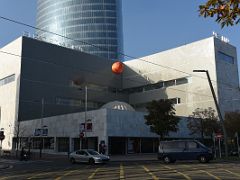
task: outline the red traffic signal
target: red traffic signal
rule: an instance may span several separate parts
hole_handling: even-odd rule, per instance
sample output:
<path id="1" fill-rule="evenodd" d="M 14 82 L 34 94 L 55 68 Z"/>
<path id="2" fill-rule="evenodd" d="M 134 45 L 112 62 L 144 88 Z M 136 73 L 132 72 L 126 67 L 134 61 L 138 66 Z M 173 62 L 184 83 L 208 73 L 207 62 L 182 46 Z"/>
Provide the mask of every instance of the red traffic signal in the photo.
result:
<path id="1" fill-rule="evenodd" d="M 84 133 L 82 131 L 80 134 L 80 139 L 82 139 L 84 137 Z"/>

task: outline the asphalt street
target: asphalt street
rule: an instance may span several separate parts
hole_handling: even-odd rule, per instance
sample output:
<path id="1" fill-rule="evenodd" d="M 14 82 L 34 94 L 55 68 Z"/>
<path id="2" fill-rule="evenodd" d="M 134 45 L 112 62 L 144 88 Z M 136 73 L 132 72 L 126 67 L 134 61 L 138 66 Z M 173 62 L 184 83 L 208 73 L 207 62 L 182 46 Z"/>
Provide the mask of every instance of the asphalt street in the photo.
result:
<path id="1" fill-rule="evenodd" d="M 9 168 L 0 170 L 0 180 L 7 179 L 13 179 L 17 180 L 26 179 L 52 179 L 56 180 L 67 179 L 100 179 L 105 180 L 122 179 L 134 179 L 138 180 L 153 179 L 164 179 L 168 180 L 183 179 L 191 180 L 194 179 L 198 180 L 203 179 L 209 180 L 210 179 L 224 180 L 227 179 L 231 180 L 236 179 L 240 179 L 240 162 L 213 162 L 205 164 L 201 164 L 196 161 L 192 162 L 179 162 L 172 164 L 165 164 L 159 161 L 141 161 L 119 162 L 110 162 L 106 164 L 95 165 L 83 164 L 70 164 L 67 160 L 61 161 L 49 161 L 45 160 L 29 161 L 8 160 L 0 159 L 0 164 L 6 164 L 10 165 Z"/>

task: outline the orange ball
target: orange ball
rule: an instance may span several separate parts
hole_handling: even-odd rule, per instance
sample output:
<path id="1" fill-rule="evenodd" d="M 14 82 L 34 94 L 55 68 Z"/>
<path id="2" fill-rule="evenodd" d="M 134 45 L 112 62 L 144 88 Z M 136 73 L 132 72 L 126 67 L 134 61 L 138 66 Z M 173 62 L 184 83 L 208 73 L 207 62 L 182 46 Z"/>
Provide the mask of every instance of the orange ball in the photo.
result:
<path id="1" fill-rule="evenodd" d="M 118 61 L 112 64 L 112 72 L 116 74 L 121 74 L 123 72 L 124 66 L 122 62 Z"/>

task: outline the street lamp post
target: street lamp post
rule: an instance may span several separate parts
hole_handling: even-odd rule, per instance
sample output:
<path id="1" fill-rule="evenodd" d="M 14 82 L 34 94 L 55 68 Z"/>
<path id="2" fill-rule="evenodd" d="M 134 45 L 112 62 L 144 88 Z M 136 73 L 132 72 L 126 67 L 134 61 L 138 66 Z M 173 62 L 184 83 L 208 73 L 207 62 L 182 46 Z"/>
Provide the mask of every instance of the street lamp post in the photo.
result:
<path id="1" fill-rule="evenodd" d="M 215 93 L 210 77 L 208 70 L 193 70 L 193 72 L 205 72 L 207 76 L 208 81 L 212 94 L 215 104 L 218 114 L 220 121 L 220 123 L 222 127 L 223 131 L 224 141 L 225 151 L 226 157 L 228 157 L 228 153 L 227 140 L 227 133 L 224 125 L 224 121 L 219 107 Z"/>
<path id="2" fill-rule="evenodd" d="M 41 126 L 40 132 L 41 138 L 40 145 L 39 149 L 40 147 L 39 157 L 42 158 L 42 154 L 43 144 L 44 143 L 43 140 L 44 140 L 43 135 L 43 122 L 44 108 L 44 102 L 45 104 L 44 99 L 43 97 L 41 100 L 41 115 L 40 128 Z"/>
<path id="3" fill-rule="evenodd" d="M 86 133 L 87 135 L 86 131 L 87 127 L 86 128 L 87 118 L 87 114 L 88 106 L 87 108 L 88 103 L 87 105 L 88 97 L 88 89 L 86 84 L 85 86 L 85 123 L 84 128 L 85 134 L 85 138 L 87 138 Z"/>
<path id="4" fill-rule="evenodd" d="M 84 97 L 85 95 L 84 99 L 85 103 L 84 101 L 85 110 L 84 113 L 85 111 L 84 120 L 84 125 L 83 127 L 85 128 L 81 129 L 80 127 L 80 149 L 82 149 L 83 138 L 87 138 L 86 123 L 87 125 L 87 113 L 88 107 L 87 109 L 88 105 L 88 89 L 86 84 L 84 87 Z M 79 88 L 79 90 L 83 90 L 83 88 Z"/>

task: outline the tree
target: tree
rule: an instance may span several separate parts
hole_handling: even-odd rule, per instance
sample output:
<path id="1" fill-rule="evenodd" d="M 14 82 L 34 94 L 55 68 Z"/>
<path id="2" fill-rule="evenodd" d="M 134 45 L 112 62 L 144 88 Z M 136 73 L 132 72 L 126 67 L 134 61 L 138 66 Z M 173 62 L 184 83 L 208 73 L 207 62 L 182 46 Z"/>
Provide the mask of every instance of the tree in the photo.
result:
<path id="1" fill-rule="evenodd" d="M 239 9 L 240 0 L 208 0 L 206 3 L 199 6 L 199 10 L 200 16 L 207 17 L 215 17 L 216 15 L 216 22 L 221 24 L 222 29 L 225 25 L 228 26 L 233 26 L 234 24 L 238 24 L 240 21 L 240 7 Z"/>
<path id="2" fill-rule="evenodd" d="M 158 134 L 159 135 L 161 140 L 165 138 L 169 133 L 170 131 L 175 132 L 178 130 L 178 126 L 179 118 L 175 116 L 175 110 L 173 102 L 169 100 L 162 100 L 162 99 L 157 101 L 155 100 L 154 100 L 147 105 L 148 115 L 146 115 L 144 116 L 146 121 L 145 123 L 149 126 L 151 131 Z"/>
<path id="3" fill-rule="evenodd" d="M 210 107 L 206 109 L 199 108 L 195 109 L 195 111 L 189 116 L 187 125 L 191 132 L 191 136 L 193 134 L 201 134 L 201 137 L 203 141 L 204 139 L 204 135 L 208 136 L 212 136 L 212 134 L 217 132 L 220 128 L 220 124 L 216 115 L 215 114 L 215 110 Z"/>
<path id="4" fill-rule="evenodd" d="M 21 138 L 24 134 L 26 129 L 23 127 L 22 126 L 19 120 L 18 122 L 16 122 L 14 129 L 14 136 L 16 136 L 16 157 L 18 157 L 19 148 L 19 144 L 21 147 L 20 140 Z"/>
<path id="5" fill-rule="evenodd" d="M 240 132 L 240 112 L 228 112 L 226 113 L 225 114 L 225 119 L 224 123 L 228 134 L 230 137 L 234 137 L 234 136 L 236 132 Z"/>

